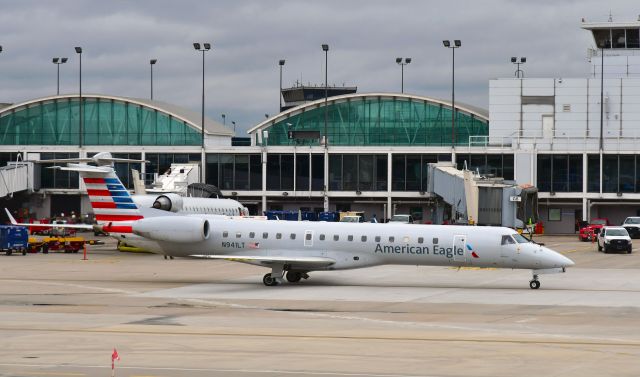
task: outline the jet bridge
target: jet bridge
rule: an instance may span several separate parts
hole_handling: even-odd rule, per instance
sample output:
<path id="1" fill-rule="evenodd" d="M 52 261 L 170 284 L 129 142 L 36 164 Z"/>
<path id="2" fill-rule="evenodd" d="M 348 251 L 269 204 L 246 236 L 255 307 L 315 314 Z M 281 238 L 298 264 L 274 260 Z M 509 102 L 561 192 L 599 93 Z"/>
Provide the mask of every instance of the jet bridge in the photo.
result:
<path id="1" fill-rule="evenodd" d="M 444 221 L 445 206 L 450 207 L 451 217 L 455 222 L 482 225 L 504 226 L 514 228 L 522 228 L 529 222 L 534 223 L 538 221 L 537 202 L 537 189 L 532 186 L 518 186 L 513 182 L 498 178 L 486 177 L 469 170 L 459 170 L 450 164 L 444 163 L 429 164 L 429 190 L 439 199 L 436 222 L 440 223 Z"/>
<path id="2" fill-rule="evenodd" d="M 5 197 L 14 193 L 29 190 L 30 192 L 34 192 L 34 172 L 33 174 L 34 167 L 33 163 L 23 162 L 9 162 L 7 166 L 0 167 L 0 197 Z"/>

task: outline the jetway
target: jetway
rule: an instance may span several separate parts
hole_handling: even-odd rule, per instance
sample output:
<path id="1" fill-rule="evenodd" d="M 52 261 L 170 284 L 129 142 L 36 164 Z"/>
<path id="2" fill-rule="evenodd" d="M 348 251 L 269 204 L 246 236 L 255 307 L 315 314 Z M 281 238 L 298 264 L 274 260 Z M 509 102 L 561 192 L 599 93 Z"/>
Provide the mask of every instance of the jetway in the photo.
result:
<path id="1" fill-rule="evenodd" d="M 486 177 L 469 170 L 458 170 L 455 166 L 445 163 L 429 164 L 429 191 L 435 194 L 438 199 L 437 222 L 443 222 L 446 214 L 445 206 L 450 207 L 450 219 L 457 223 L 464 223 L 482 225 L 504 226 L 514 228 L 522 228 L 530 222 L 535 224 L 538 220 L 538 213 L 537 188 L 530 186 L 520 186 L 510 181 L 506 181 L 502 178 Z"/>
<path id="2" fill-rule="evenodd" d="M 34 173 L 34 164 L 29 162 L 9 162 L 7 166 L 0 167 L 0 197 L 5 197 L 13 194 L 14 193 L 28 190 L 30 192 L 39 189 L 39 185 L 34 188 L 34 183 L 36 175 Z"/>

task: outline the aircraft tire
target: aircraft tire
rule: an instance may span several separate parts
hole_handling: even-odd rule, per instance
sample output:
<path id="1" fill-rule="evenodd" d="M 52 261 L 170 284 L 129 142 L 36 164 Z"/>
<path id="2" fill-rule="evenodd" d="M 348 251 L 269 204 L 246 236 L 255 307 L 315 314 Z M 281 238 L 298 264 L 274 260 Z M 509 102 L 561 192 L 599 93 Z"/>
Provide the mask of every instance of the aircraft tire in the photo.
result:
<path id="1" fill-rule="evenodd" d="M 288 271 L 286 275 L 286 278 L 288 282 L 295 283 L 299 282 L 302 278 L 302 273 L 297 271 Z"/>
<path id="2" fill-rule="evenodd" d="M 263 280 L 263 284 L 266 286 L 274 286 L 278 285 L 278 281 L 274 278 L 272 278 L 271 273 L 268 273 L 264 275 Z"/>
<path id="3" fill-rule="evenodd" d="M 540 286 L 540 282 L 537 280 L 531 280 L 530 283 L 530 288 L 533 289 L 538 289 Z"/>

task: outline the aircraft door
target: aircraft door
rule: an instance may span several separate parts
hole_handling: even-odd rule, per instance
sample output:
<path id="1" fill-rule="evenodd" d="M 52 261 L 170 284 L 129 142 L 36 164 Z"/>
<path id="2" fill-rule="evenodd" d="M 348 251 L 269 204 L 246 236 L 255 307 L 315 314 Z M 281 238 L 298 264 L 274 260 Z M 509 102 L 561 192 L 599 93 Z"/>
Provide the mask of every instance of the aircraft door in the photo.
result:
<path id="1" fill-rule="evenodd" d="M 305 231 L 304 240 L 304 246 L 307 247 L 312 247 L 313 245 L 313 233 L 315 233 L 311 230 L 307 230 Z"/>
<path id="2" fill-rule="evenodd" d="M 466 262 L 467 251 L 466 244 L 466 235 L 455 235 L 453 240 L 454 254 L 453 260 L 456 262 Z"/>

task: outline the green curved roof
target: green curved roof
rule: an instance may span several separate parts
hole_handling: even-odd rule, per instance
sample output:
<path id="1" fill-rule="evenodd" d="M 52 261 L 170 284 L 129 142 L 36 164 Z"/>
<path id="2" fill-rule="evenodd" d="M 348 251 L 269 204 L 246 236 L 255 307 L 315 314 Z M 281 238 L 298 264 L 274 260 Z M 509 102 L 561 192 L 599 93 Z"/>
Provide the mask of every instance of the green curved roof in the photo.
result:
<path id="1" fill-rule="evenodd" d="M 329 145 L 356 146 L 396 145 L 401 146 L 430 146 L 451 145 L 452 132 L 451 121 L 451 102 L 431 98 L 404 94 L 369 93 L 365 94 L 352 94 L 332 97 L 327 100 L 327 130 Z M 267 130 L 268 134 L 267 144 L 271 146 L 280 145 L 292 145 L 301 143 L 315 145 L 320 144 L 318 139 L 304 141 L 289 139 L 289 131 L 316 131 L 324 136 L 325 124 L 325 100 L 323 99 L 290 109 L 262 122 L 247 132 L 253 134 Z M 455 126 L 456 144 L 467 144 L 470 136 L 481 136 L 488 135 L 488 115 L 486 111 L 462 104 L 455 103 Z"/>
<path id="2" fill-rule="evenodd" d="M 83 108 L 83 145 L 201 145 L 200 115 L 178 107 L 160 102 L 133 98 L 88 94 L 82 96 Z M 78 95 L 60 95 L 40 98 L 9 106 L 0 108 L 0 145 L 78 145 L 80 140 L 79 99 Z M 205 134 L 231 137 L 233 132 L 216 122 L 205 118 Z"/>

